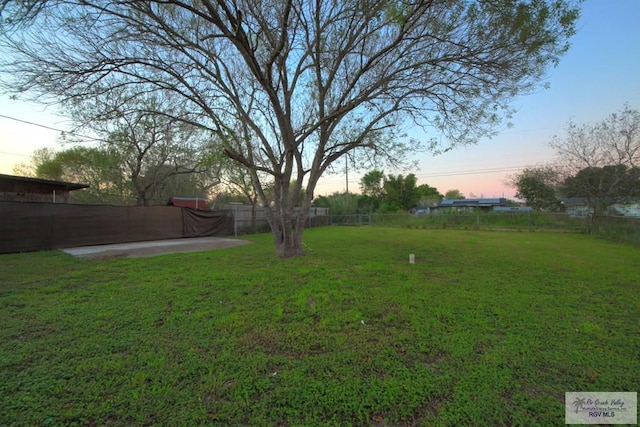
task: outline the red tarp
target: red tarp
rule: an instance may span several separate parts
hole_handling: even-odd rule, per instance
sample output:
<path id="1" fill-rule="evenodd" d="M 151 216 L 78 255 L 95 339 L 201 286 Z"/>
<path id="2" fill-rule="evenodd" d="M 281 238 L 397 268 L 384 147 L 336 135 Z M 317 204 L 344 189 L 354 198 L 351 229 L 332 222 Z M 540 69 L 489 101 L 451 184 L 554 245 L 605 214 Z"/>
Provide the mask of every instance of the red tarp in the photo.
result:
<path id="1" fill-rule="evenodd" d="M 208 203 L 205 199 L 196 198 L 172 197 L 166 205 L 172 206 L 189 208 L 204 211 L 211 211 L 210 207 Z"/>

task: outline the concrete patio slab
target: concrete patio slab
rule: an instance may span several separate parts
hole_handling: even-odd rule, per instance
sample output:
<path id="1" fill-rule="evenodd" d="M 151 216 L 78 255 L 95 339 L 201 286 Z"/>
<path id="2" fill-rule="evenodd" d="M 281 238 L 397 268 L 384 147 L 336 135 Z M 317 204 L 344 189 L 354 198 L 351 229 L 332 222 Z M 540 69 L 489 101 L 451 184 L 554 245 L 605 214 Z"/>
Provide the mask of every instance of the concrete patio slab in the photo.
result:
<path id="1" fill-rule="evenodd" d="M 245 240 L 214 237 L 199 237 L 192 238 L 163 240 L 102 245 L 77 247 L 61 249 L 65 253 L 78 257 L 85 258 L 104 258 L 121 257 L 126 258 L 147 257 L 151 257 L 164 254 L 195 252 L 228 248 L 253 243 Z"/>

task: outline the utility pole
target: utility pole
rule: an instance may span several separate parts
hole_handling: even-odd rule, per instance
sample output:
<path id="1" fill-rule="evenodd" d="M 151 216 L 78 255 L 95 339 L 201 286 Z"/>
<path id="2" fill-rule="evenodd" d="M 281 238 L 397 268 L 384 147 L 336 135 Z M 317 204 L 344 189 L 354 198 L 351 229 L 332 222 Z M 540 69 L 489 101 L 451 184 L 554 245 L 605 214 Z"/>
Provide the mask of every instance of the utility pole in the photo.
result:
<path id="1" fill-rule="evenodd" d="M 346 193 L 349 193 L 348 176 L 348 156 L 345 155 L 345 167 L 346 185 Z"/>

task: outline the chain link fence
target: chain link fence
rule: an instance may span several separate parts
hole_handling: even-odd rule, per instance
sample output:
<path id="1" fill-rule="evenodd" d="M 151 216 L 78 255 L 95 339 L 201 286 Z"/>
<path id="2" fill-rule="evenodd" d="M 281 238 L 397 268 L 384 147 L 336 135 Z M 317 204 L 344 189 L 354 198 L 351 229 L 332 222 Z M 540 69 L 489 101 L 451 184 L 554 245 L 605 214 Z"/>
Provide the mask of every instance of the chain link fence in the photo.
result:
<path id="1" fill-rule="evenodd" d="M 238 203 L 220 205 L 222 209 L 230 210 L 233 214 L 233 229 L 236 236 L 244 234 L 259 233 L 265 233 L 270 231 L 270 226 L 267 219 L 267 214 L 264 208 L 257 206 L 254 207 Z M 322 226 L 326 226 L 330 224 L 329 209 L 325 208 L 314 208 L 310 208 L 305 224 L 305 228 Z M 295 213 L 300 212 L 297 207 Z"/>
<path id="2" fill-rule="evenodd" d="M 549 231 L 583 233 L 640 246 L 640 217 L 600 216 L 595 219 L 588 217 L 572 217 L 564 213 L 528 212 L 488 212 L 486 213 L 442 213 L 425 215 L 395 214 L 362 214 L 330 216 L 330 225 L 359 226 L 378 226 L 412 228 L 421 229 L 435 228 L 528 231 Z"/>

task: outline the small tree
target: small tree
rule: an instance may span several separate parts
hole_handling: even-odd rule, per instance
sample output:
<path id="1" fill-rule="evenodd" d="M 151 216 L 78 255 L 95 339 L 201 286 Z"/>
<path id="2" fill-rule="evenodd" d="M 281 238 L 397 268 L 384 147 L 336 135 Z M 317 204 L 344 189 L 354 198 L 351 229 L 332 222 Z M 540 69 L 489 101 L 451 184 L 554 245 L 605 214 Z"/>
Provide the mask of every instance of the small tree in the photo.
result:
<path id="1" fill-rule="evenodd" d="M 13 174 L 26 177 L 37 177 L 37 166 L 54 158 L 56 153 L 55 149 L 44 147 L 33 151 L 28 162 L 19 163 L 13 166 Z M 60 170 L 46 172 L 50 175 L 44 176 L 42 174 L 41 178 L 47 178 L 47 176 L 59 175 Z M 60 179 L 58 178 L 48 178 L 51 179 Z"/>
<path id="2" fill-rule="evenodd" d="M 75 132 L 88 133 L 96 136 L 99 146 L 118 157 L 123 173 L 131 184 L 138 205 L 146 206 L 153 202 L 166 202 L 168 196 L 183 195 L 192 197 L 205 196 L 211 188 L 219 183 L 221 153 L 216 147 L 214 134 L 190 123 L 186 115 L 178 113 L 185 110 L 179 99 L 171 92 L 157 90 L 150 92 L 137 93 L 125 85 L 121 88 L 115 88 L 104 94 L 97 94 L 92 99 L 70 100 L 64 105 L 76 125 Z M 192 190 L 187 189 L 189 184 L 193 185 Z M 182 194 L 170 193 L 179 190 Z"/>
<path id="3" fill-rule="evenodd" d="M 405 177 L 401 175 L 387 175 L 384 180 L 384 189 L 385 193 L 382 206 L 383 210 L 390 211 L 408 210 L 417 205 L 420 199 L 420 193 L 416 185 L 418 180 L 414 174 L 410 174 Z"/>
<path id="4" fill-rule="evenodd" d="M 130 204 L 130 200 L 133 194 L 130 182 L 125 179 L 121 173 L 119 157 L 113 153 L 93 147 L 84 147 L 78 146 L 55 152 L 45 149 L 36 151 L 32 158 L 32 166 L 35 171 L 35 176 L 48 179 L 88 184 L 89 188 L 73 193 L 73 201 L 77 203 L 104 204 Z"/>
<path id="5" fill-rule="evenodd" d="M 374 170 L 367 173 L 361 178 L 360 183 L 360 189 L 362 195 L 367 196 L 374 198 L 381 198 L 384 194 L 384 173 L 378 170 Z"/>
<path id="6" fill-rule="evenodd" d="M 517 189 L 516 197 L 525 200 L 526 204 L 537 210 L 557 210 L 561 206 L 555 190 L 558 186 L 558 173 L 552 166 L 539 166 L 526 168 L 512 176 L 508 182 L 509 185 Z"/>
<path id="7" fill-rule="evenodd" d="M 430 187 L 430 186 L 426 184 L 422 184 L 417 188 L 420 195 L 420 204 L 426 206 L 436 206 L 439 202 L 443 200 L 444 196 L 434 187 Z"/>
<path id="8" fill-rule="evenodd" d="M 314 206 L 319 207 L 328 208 L 331 216 L 350 215 L 358 213 L 358 203 L 359 197 L 357 194 L 344 192 L 345 193 L 336 192 L 328 196 L 320 196 L 315 199 Z"/>
<path id="9" fill-rule="evenodd" d="M 461 200 L 465 199 L 465 196 L 457 189 L 452 189 L 450 190 L 449 190 L 445 193 L 444 198 L 448 200 Z"/>

